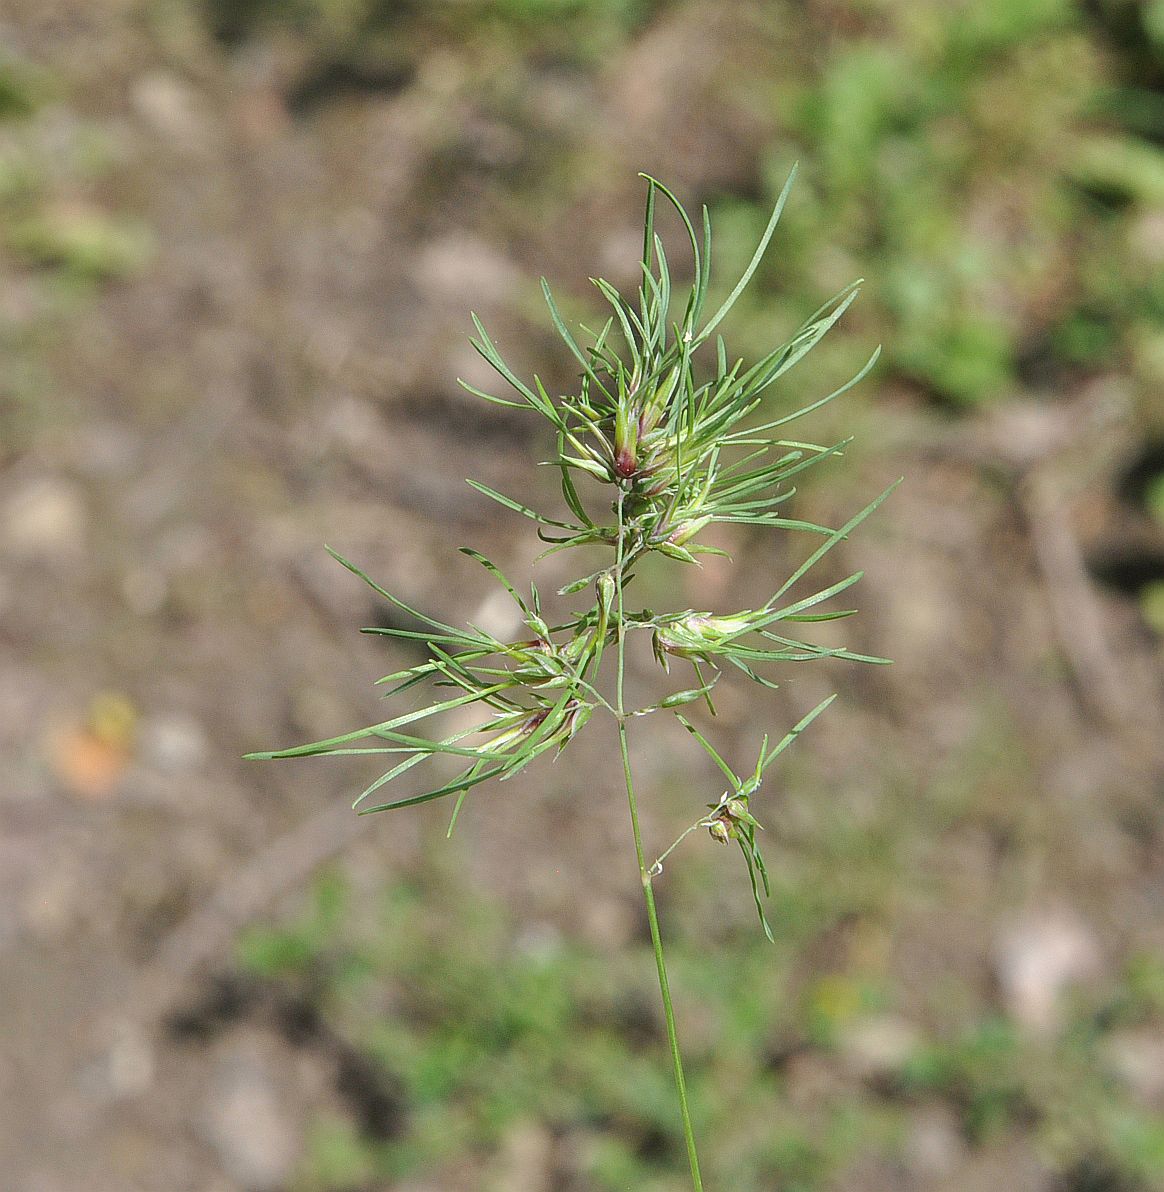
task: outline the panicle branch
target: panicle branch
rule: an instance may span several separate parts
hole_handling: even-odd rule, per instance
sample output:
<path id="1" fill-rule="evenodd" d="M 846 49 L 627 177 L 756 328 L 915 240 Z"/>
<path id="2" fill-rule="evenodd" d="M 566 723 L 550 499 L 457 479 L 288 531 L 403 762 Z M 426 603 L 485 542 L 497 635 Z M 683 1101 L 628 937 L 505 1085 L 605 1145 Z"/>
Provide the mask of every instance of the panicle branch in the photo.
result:
<path id="1" fill-rule="evenodd" d="M 705 317 L 712 251 L 711 217 L 703 207 L 700 233 L 672 191 L 648 175 L 640 285 L 632 302 L 603 278 L 592 279 L 610 314 L 598 331 L 571 331 L 546 280 L 541 283 L 551 322 L 579 368 L 576 391 L 551 397 L 537 375 L 528 384 L 508 365 L 476 314 L 473 345 L 508 387 L 503 397 L 461 382 L 468 391 L 498 405 L 533 410 L 550 424 L 564 511 L 553 517 L 477 481 L 468 481 L 483 496 L 534 523 L 548 554 L 583 546 L 606 546 L 613 553 L 607 565 L 560 588 L 560 596 L 592 592 L 591 604 L 556 625 L 545 619 L 536 585 L 524 596 L 488 558 L 466 548 L 513 599 L 527 634 L 519 641 L 503 641 L 478 628 L 451 626 L 412 609 L 341 557 L 335 557 L 409 618 L 409 627 L 367 630 L 428 645 L 428 659 L 383 678 L 391 696 L 428 683 L 436 693 L 423 708 L 339 737 L 254 757 L 279 758 L 358 753 L 400 755 L 355 801 L 365 814 L 455 796 L 457 811 L 468 790 L 492 778 L 509 779 L 546 752 L 560 753 L 598 708 L 620 721 L 660 711 L 673 712 L 725 775 L 729 787 L 698 821 L 718 840 L 740 844 L 765 932 L 770 933 L 760 898 L 770 883 L 756 840 L 761 827 L 749 808 L 768 765 L 832 700 L 821 703 L 772 750 L 765 739 L 752 775 L 737 775 L 679 709 L 702 700 L 713 714 L 712 690 L 726 665 L 766 688 L 776 685 L 764 672 L 770 665 L 832 658 L 876 664 L 888 660 L 796 636 L 799 625 L 851 616 L 854 609 L 821 607 L 860 580 L 861 571 L 792 599 L 788 592 L 882 503 L 889 488 L 837 529 L 785 515 L 795 476 L 841 455 L 848 440 L 827 444 L 780 437 L 782 427 L 844 394 L 872 369 L 877 352 L 841 387 L 788 412 L 764 414 L 766 392 L 826 335 L 857 297 L 860 282 L 847 286 L 812 314 L 790 338 L 750 365 L 731 357 L 718 329 L 754 274 L 773 236 L 795 175 L 793 170 L 748 266 L 721 305 Z M 724 553 L 702 539 L 717 522 L 788 531 L 816 540 L 811 552 L 762 607 L 726 614 L 689 610 L 659 613 L 623 608 L 622 595 L 640 561 L 653 554 L 690 566 L 702 555 Z M 628 713 L 602 696 L 597 682 L 605 650 L 631 630 L 649 631 L 656 661 L 667 672 L 673 659 L 693 666 L 696 684 Z M 659 198 L 673 207 L 687 232 L 694 276 L 681 303 L 653 220 Z M 421 763 L 440 755 L 460 760 L 464 768 L 426 792 L 368 804 L 371 796 Z M 467 709 L 479 715 L 443 734 L 418 735 L 413 726 Z"/>

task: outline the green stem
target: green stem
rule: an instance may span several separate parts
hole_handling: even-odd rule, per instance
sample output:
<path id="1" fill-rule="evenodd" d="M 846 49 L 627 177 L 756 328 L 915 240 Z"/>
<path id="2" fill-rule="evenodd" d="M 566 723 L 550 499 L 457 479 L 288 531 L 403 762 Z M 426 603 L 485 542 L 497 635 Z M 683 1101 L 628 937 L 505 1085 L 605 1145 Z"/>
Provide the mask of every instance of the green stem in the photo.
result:
<path id="1" fill-rule="evenodd" d="M 703 1192 L 696 1145 L 687 1097 L 686 1084 L 678 1041 L 673 1008 L 652 884 L 652 874 L 647 868 L 628 752 L 624 695 L 625 655 L 625 630 L 623 600 L 624 530 L 624 492 L 620 487 L 617 507 L 618 517 L 617 563 L 615 572 L 617 604 L 617 673 L 616 702 L 619 743 L 637 861 L 644 894 L 665 1017 L 668 1042 L 671 1055 L 694 1191 Z"/>
<path id="2" fill-rule="evenodd" d="M 649 871 L 652 877 L 661 875 L 663 864 L 671 854 L 693 833 L 702 827 L 707 827 L 711 821 L 707 816 L 686 828 L 674 842 L 662 853 L 656 859 L 654 863 L 650 866 Z"/>

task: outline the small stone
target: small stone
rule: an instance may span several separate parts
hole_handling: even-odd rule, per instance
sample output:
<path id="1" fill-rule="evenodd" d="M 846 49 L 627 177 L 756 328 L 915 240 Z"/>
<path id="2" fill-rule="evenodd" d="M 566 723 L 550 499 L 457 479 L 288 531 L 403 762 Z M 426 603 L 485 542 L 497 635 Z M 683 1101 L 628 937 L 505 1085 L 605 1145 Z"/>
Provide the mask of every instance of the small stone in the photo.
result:
<path id="1" fill-rule="evenodd" d="M 111 1024 L 108 1042 L 100 1058 L 80 1074 L 85 1093 L 103 1099 L 117 1099 L 136 1096 L 145 1092 L 152 1086 L 155 1076 L 155 1058 L 152 1044 L 139 1025 L 125 1020 Z"/>
<path id="2" fill-rule="evenodd" d="M 1070 909 L 1063 908 L 1030 913 L 1015 921 L 1001 934 L 995 949 L 996 973 L 1006 1009 L 1017 1022 L 1035 1034 L 1051 1034 L 1062 1025 L 1062 996 L 1068 988 L 1095 978 L 1101 970 L 1102 957 L 1097 939 L 1091 929 Z"/>
<path id="3" fill-rule="evenodd" d="M 205 760 L 208 752 L 207 736 L 202 726 L 193 716 L 179 712 L 150 716 L 141 728 L 142 751 L 146 760 L 167 773 L 178 772 L 195 768 Z"/>
<path id="4" fill-rule="evenodd" d="M 458 234 L 431 241 L 420 250 L 414 272 L 416 282 L 431 298 L 478 306 L 500 303 L 507 298 L 520 278 L 520 273 L 514 263 L 487 242 L 478 238 Z"/>
<path id="5" fill-rule="evenodd" d="M 87 521 L 85 503 L 77 485 L 55 477 L 38 477 L 28 482 L 6 502 L 0 522 L 0 537 L 6 547 L 16 555 L 31 559 L 52 560 L 78 553 L 84 544 Z"/>
<path id="6" fill-rule="evenodd" d="M 490 1186 L 498 1192 L 550 1192 L 553 1175 L 553 1138 L 545 1127 L 535 1122 L 521 1122 L 510 1129 L 503 1140 L 495 1167 L 496 1175 Z"/>
<path id="7" fill-rule="evenodd" d="M 904 1145 L 905 1162 L 914 1176 L 927 1181 L 943 1180 L 952 1176 L 965 1157 L 966 1147 L 956 1116 L 948 1107 L 932 1106 L 924 1109 L 913 1118 Z"/>
<path id="8" fill-rule="evenodd" d="M 917 1029 L 905 1019 L 894 1015 L 885 1014 L 861 1018 L 853 1022 L 846 1030 L 841 1041 L 841 1054 L 847 1068 L 857 1079 L 868 1080 L 890 1077 L 899 1071 L 919 1047 L 920 1039 Z"/>
<path id="9" fill-rule="evenodd" d="M 1141 1101 L 1153 1108 L 1164 1108 L 1164 1032 L 1147 1030 L 1129 1030 L 1112 1035 L 1105 1043 L 1104 1052 L 1111 1070 Z"/>
<path id="10" fill-rule="evenodd" d="M 199 148 L 207 141 L 207 122 L 199 104 L 197 94 L 177 76 L 167 72 L 159 71 L 145 74 L 134 83 L 131 93 L 132 102 L 139 115 L 168 140 L 187 148 Z"/>
<path id="11" fill-rule="evenodd" d="M 289 1177 L 298 1156 L 297 1134 L 276 1092 L 277 1082 L 268 1060 L 256 1047 L 237 1047 L 224 1056 L 214 1077 L 203 1110 L 203 1134 L 218 1156 L 227 1175 L 248 1192 L 265 1192 L 281 1187 Z"/>

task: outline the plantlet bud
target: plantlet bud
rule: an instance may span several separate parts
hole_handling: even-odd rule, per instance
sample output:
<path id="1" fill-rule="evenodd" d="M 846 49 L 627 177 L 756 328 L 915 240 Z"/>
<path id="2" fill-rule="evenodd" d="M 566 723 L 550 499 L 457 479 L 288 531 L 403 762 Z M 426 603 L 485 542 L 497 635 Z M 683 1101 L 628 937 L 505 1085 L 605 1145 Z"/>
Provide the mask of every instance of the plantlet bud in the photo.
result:
<path id="1" fill-rule="evenodd" d="M 588 645 L 589 635 L 580 632 L 575 634 L 561 650 L 561 655 L 568 663 L 575 663 L 585 652 Z"/>
<path id="2" fill-rule="evenodd" d="M 718 818 L 711 821 L 708 825 L 708 830 L 712 839 L 722 844 L 727 844 L 731 837 L 731 832 L 727 824 L 721 819 Z"/>
<path id="3" fill-rule="evenodd" d="M 712 519 L 709 514 L 704 516 L 684 521 L 669 535 L 668 542 L 679 547 L 689 541 L 710 523 Z"/>
<path id="4" fill-rule="evenodd" d="M 656 497 L 666 492 L 673 482 L 673 473 L 669 472 L 664 472 L 645 488 L 641 490 L 641 495 L 648 498 Z M 662 471 L 657 468 L 653 471 Z"/>
<path id="5" fill-rule="evenodd" d="M 750 625 L 749 617 L 742 615 L 733 616 L 709 616 L 694 619 L 701 622 L 700 632 L 707 640 L 718 640 L 736 635 L 747 630 Z"/>
<path id="6" fill-rule="evenodd" d="M 737 798 L 733 798 L 728 801 L 725 807 L 726 814 L 733 820 L 740 820 L 749 815 L 747 805 L 744 801 Z"/>
<path id="7" fill-rule="evenodd" d="M 520 663 L 528 663 L 535 660 L 539 656 L 543 656 L 554 653 L 554 647 L 548 642 L 540 638 L 534 638 L 525 641 L 514 643 L 508 647 L 507 652 L 510 657 Z"/>
<path id="8" fill-rule="evenodd" d="M 667 540 L 656 544 L 655 549 L 667 557 L 680 562 L 698 565 L 697 559 L 686 548 L 674 545 Z"/>
<path id="9" fill-rule="evenodd" d="M 719 617 L 693 613 L 658 627 L 655 632 L 656 657 L 661 652 L 685 658 L 700 658 L 710 649 L 720 645 L 723 641 L 746 631 L 750 624 L 747 615 L 727 616 Z M 659 546 L 664 553 L 669 553 L 664 546 Z"/>
<path id="10" fill-rule="evenodd" d="M 629 400 L 624 398 L 620 403 L 616 414 L 614 436 L 614 468 L 616 475 L 624 479 L 632 478 L 638 471 L 638 418 Z"/>
<path id="11" fill-rule="evenodd" d="M 608 612 L 614 604 L 616 593 L 616 581 L 610 570 L 602 573 L 596 582 L 596 591 L 600 608 Z"/>
<path id="12" fill-rule="evenodd" d="M 661 381 L 645 404 L 639 418 L 640 435 L 644 435 L 657 426 L 675 391 L 680 377 L 680 368 L 677 363 Z"/>
<path id="13" fill-rule="evenodd" d="M 545 719 L 547 714 L 546 710 L 539 710 L 520 723 L 503 730 L 487 741 L 486 746 L 490 751 L 500 751 L 516 742 L 532 735 Z"/>
<path id="14" fill-rule="evenodd" d="M 590 705 L 581 704 L 576 701 L 571 701 L 562 727 L 556 735 L 559 742 L 559 749 L 563 748 L 573 737 L 590 719 L 593 709 Z"/>

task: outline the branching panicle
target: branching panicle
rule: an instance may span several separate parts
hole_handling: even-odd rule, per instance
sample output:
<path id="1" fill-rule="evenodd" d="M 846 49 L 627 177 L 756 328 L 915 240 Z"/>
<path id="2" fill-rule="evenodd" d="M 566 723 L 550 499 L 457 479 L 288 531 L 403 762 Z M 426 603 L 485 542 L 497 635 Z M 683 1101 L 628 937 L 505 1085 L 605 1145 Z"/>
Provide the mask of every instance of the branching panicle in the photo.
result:
<path id="1" fill-rule="evenodd" d="M 853 609 L 820 608 L 861 579 L 860 571 L 793 600 L 787 593 L 886 499 L 888 489 L 837 529 L 785 516 L 781 507 L 794 494 L 793 477 L 839 455 L 845 446 L 773 437 L 773 432 L 846 392 L 872 369 L 877 352 L 847 384 L 797 409 L 767 417 L 761 411 L 766 391 L 817 344 L 856 299 L 859 283 L 848 286 L 814 313 L 793 336 L 750 366 L 731 358 L 717 330 L 754 273 L 770 241 L 792 184 L 790 177 L 752 259 L 723 304 L 705 320 L 712 240 L 709 213 L 703 208 L 701 236 L 671 190 L 646 175 L 647 195 L 640 288 L 633 303 L 602 278 L 593 282 L 612 312 L 602 327 L 579 338 L 569 329 L 544 278 L 541 284 L 552 323 L 580 368 L 577 392 L 552 398 L 537 375 L 527 384 L 509 367 L 475 314 L 473 346 L 510 388 L 507 397 L 462 385 L 495 405 L 531 409 L 551 425 L 564 512 L 551 517 L 479 482 L 468 481 L 481 495 L 534 522 L 548 554 L 583 546 L 610 548 L 611 558 L 601 569 L 562 586 L 560 596 L 592 592 L 592 603 L 557 625 L 545 620 L 536 586 L 525 597 L 488 558 L 466 548 L 512 598 L 525 629 L 518 641 L 503 641 L 477 627 L 457 628 L 415 611 L 343 559 L 338 560 L 414 621 L 414 628 L 381 628 L 369 631 L 428 644 L 430 658 L 382 679 L 399 692 L 427 682 L 450 693 L 415 711 L 330 740 L 254 756 L 267 758 L 359 753 L 401 756 L 357 798 L 356 805 L 424 761 L 442 755 L 461 760 L 461 772 L 433 789 L 362 808 L 364 814 L 457 795 L 453 822 L 468 791 L 492 778 L 509 779 L 545 752 L 560 752 L 598 709 L 617 723 L 637 853 L 650 918 L 694 1186 L 701 1186 L 650 883 L 674 848 L 700 826 L 719 842 L 739 844 L 764 932 L 773 937 L 763 908 L 770 881 L 757 841 L 761 826 L 752 812 L 767 768 L 835 697 L 815 707 L 772 749 L 765 736 L 753 771 L 738 775 L 680 709 L 702 700 L 713 714 L 712 690 L 726 665 L 766 688 L 776 686 L 766 672 L 771 665 L 829 658 L 875 663 L 887 660 L 810 642 L 793 632 L 802 624 L 851 616 Z M 694 565 L 701 554 L 724 554 L 702 538 L 718 522 L 801 533 L 815 543 L 807 557 L 761 607 L 725 614 L 688 610 L 659 613 L 627 607 L 624 597 L 638 563 L 651 554 Z M 660 711 L 676 716 L 728 782 L 722 796 L 650 866 L 645 861 L 626 743 L 628 721 Z M 625 637 L 634 630 L 649 631 L 656 660 L 665 672 L 675 660 L 692 665 L 696 684 L 632 711 L 624 705 Z M 676 210 L 689 237 L 694 277 L 676 320 L 673 281 L 653 219 L 659 196 Z M 417 735 L 412 726 L 467 707 L 480 717 L 446 735 Z M 596 686 L 606 650 L 617 656 L 617 693 L 612 703 Z"/>

